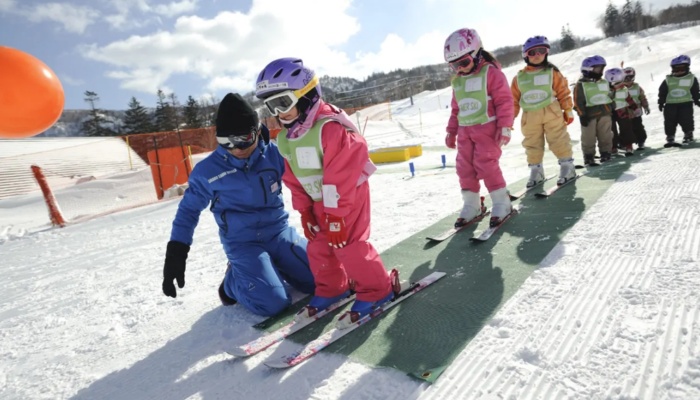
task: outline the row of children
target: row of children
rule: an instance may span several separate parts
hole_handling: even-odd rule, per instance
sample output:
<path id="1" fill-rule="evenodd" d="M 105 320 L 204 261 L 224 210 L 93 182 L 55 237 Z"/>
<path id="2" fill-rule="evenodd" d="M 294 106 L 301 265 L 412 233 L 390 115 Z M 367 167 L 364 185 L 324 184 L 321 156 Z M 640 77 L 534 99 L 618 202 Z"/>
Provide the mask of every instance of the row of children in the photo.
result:
<path id="1" fill-rule="evenodd" d="M 393 299 L 399 288 L 397 271 L 387 271 L 376 249 L 369 242 L 371 212 L 368 180 L 376 168 L 369 159 L 367 143 L 345 112 L 323 100 L 318 77 L 300 58 L 280 58 L 269 63 L 258 75 L 255 94 L 284 127 L 274 144 L 254 109 L 240 95 L 229 93 L 220 104 L 216 123 L 217 149 L 194 167 L 174 221 L 163 270 L 162 293 L 173 298 L 185 284 L 186 262 L 200 214 L 208 206 L 215 218 L 229 265 L 218 291 L 223 305 L 241 304 L 258 315 L 276 315 L 291 304 L 291 296 L 283 281 L 305 293 L 314 293 L 311 301 L 295 316 L 299 320 L 312 318 L 339 299 L 348 296 L 352 287 L 357 296 L 349 311 L 338 319 L 338 328 L 347 328 L 386 302 Z M 606 72 L 607 81 L 601 77 L 606 64 L 600 55 L 584 59 L 572 101 L 568 83 L 560 71 L 547 60 L 551 43 L 543 36 L 530 37 L 521 48 L 526 65 L 509 84 L 496 58 L 483 48 L 479 34 L 474 29 L 460 29 L 446 38 L 444 57 L 454 71 L 452 111 L 447 127 L 446 146 L 458 149 L 456 165 L 464 203 L 456 227 L 466 223 L 485 212 L 479 192 L 482 179 L 492 198 L 491 225 L 497 225 L 513 211 L 499 162 L 502 147 L 510 141 L 514 119 L 522 108 L 521 129 L 531 175 L 527 187 L 544 181 L 542 164 L 545 140 L 560 162 L 559 186 L 575 178 L 573 152 L 567 126 L 574 122 L 574 107 L 582 124 L 582 148 L 586 162 L 592 161 L 597 139 L 603 162 L 613 150 L 612 118 L 619 124 L 619 145 L 628 152 L 634 142 L 643 147 L 646 136 L 630 134 L 642 123 L 639 107 L 650 113 L 642 89 L 634 83 L 634 71 L 614 68 Z M 700 106 L 697 81 L 689 71 L 690 59 L 683 55 L 671 61 L 672 71 L 659 89 L 659 109 L 663 111 L 668 142 L 673 143 L 677 123 L 681 125 L 686 140 L 693 140 L 693 104 Z M 291 190 L 292 208 L 300 213 L 304 239 L 289 224 L 282 194 L 282 183 Z"/>
<path id="2" fill-rule="evenodd" d="M 544 35 L 528 38 L 522 46 L 522 55 L 526 65 L 513 79 L 509 86 L 496 58 L 483 48 L 481 38 L 474 29 L 463 28 L 453 32 L 444 44 L 444 57 L 456 75 L 452 81 L 453 95 L 445 142 L 448 148 L 457 148 L 456 166 L 464 205 L 454 227 L 466 225 L 486 211 L 479 191 L 482 179 L 492 199 L 491 226 L 499 225 L 513 210 L 500 166 L 501 147 L 509 143 L 514 120 L 522 108 L 521 129 L 530 175 L 526 187 L 534 187 L 546 179 L 542 163 L 545 143 L 557 158 L 560 168 L 557 185 L 563 185 L 576 177 L 571 139 L 566 126 L 574 122 L 574 109 L 581 124 L 581 146 L 585 165 L 593 165 L 597 143 L 601 162 L 607 161 L 621 148 L 628 156 L 634 153 L 633 143 L 643 150 L 647 136 L 642 121 L 642 109 L 647 115 L 651 112 L 644 91 L 635 81 L 636 71 L 632 68 L 611 68 L 603 73 L 607 64 L 603 57 L 596 55 L 584 59 L 580 69 L 582 74 L 575 86 L 573 99 L 566 79 L 556 66 L 548 61 L 550 43 Z M 663 111 L 667 146 L 675 145 L 676 126 L 680 125 L 684 133 L 684 142 L 693 141 L 693 104 L 700 106 L 699 84 L 689 70 L 690 58 L 682 54 L 671 61 L 672 73 L 666 77 L 659 90 L 659 109 Z"/>

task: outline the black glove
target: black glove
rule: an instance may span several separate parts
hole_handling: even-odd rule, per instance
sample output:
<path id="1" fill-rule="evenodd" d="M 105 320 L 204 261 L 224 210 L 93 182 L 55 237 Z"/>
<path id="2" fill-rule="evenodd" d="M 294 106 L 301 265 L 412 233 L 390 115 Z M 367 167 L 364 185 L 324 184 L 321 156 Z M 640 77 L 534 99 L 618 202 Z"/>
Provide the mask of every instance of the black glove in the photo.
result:
<path id="1" fill-rule="evenodd" d="M 168 241 L 163 273 L 164 277 L 162 285 L 163 293 L 167 296 L 175 298 L 177 295 L 173 280 L 177 280 L 178 287 L 183 288 L 185 284 L 185 277 L 186 261 L 190 246 L 177 241 Z"/>
<path id="2" fill-rule="evenodd" d="M 660 103 L 659 105 L 659 109 L 662 113 L 663 112 L 664 106 L 665 105 Z"/>
<path id="3" fill-rule="evenodd" d="M 695 101 L 694 104 L 699 107 L 700 107 L 700 101 Z"/>
<path id="4" fill-rule="evenodd" d="M 587 127 L 590 121 L 589 117 L 588 117 L 584 115 L 579 116 L 580 122 L 583 127 Z"/>

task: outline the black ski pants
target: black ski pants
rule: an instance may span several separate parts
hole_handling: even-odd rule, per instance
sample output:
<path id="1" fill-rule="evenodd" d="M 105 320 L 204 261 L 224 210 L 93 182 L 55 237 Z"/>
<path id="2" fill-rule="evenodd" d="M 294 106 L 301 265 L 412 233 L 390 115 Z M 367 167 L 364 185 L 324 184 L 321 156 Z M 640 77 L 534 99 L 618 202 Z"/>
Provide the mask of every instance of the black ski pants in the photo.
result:
<path id="1" fill-rule="evenodd" d="M 633 129 L 635 137 L 635 142 L 639 145 L 643 145 L 647 138 L 647 134 L 644 126 L 642 121 L 642 117 L 636 117 L 632 120 L 633 124 Z"/>
<path id="2" fill-rule="evenodd" d="M 680 125 L 682 132 L 688 136 L 691 136 L 694 130 L 694 117 L 693 102 L 686 102 L 684 103 L 680 103 L 666 104 L 663 111 L 664 119 L 664 128 L 667 138 L 671 139 L 675 139 L 676 127 Z"/>

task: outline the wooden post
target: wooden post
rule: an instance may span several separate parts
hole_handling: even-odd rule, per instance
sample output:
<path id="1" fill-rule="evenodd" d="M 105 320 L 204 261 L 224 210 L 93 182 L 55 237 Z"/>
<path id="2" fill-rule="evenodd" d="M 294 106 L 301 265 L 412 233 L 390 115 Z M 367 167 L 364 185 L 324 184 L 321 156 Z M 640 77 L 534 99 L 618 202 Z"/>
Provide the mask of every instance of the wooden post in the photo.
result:
<path id="1" fill-rule="evenodd" d="M 129 161 L 130 168 L 128 169 L 132 170 L 134 169 L 133 166 L 133 164 L 131 156 L 131 150 L 129 142 L 129 136 L 127 135 L 126 137 L 127 153 Z"/>

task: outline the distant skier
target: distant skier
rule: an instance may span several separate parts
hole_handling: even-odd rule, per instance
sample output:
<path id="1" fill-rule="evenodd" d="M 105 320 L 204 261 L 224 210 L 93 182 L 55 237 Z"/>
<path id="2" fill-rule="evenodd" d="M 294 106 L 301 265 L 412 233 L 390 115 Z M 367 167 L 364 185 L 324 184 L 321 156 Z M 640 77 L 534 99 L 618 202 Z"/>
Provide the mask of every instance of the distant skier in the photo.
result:
<path id="1" fill-rule="evenodd" d="M 681 55 L 672 59 L 670 64 L 672 71 L 665 79 L 659 87 L 658 100 L 659 110 L 663 111 L 664 121 L 664 128 L 667 142 L 665 147 L 675 146 L 675 141 L 676 128 L 679 124 L 684 134 L 683 143 L 694 141 L 694 116 L 693 103 L 700 108 L 700 97 L 698 81 L 689 69 L 691 61 L 687 55 Z"/>
<path id="2" fill-rule="evenodd" d="M 605 78 L 609 83 L 614 103 L 614 113 L 619 129 L 619 139 L 620 149 L 624 150 L 626 156 L 630 156 L 634 154 L 633 144 L 635 141 L 635 137 L 632 120 L 635 116 L 639 107 L 632 98 L 628 89 L 625 83 L 625 74 L 623 70 L 619 68 L 610 68 L 605 73 Z"/>
<path id="3" fill-rule="evenodd" d="M 647 137 L 646 131 L 642 119 L 642 110 L 647 116 L 650 112 L 650 110 L 647 98 L 643 89 L 639 84 L 635 82 L 636 72 L 633 67 L 627 67 L 623 69 L 625 76 L 625 82 L 628 88 L 630 95 L 637 105 L 638 107 L 635 113 L 635 117 L 632 119 L 635 142 L 637 145 L 639 150 L 644 150 Z"/>
<path id="4" fill-rule="evenodd" d="M 606 62 L 603 57 L 596 55 L 585 58 L 582 62 L 581 69 L 582 75 L 577 82 L 574 91 L 574 100 L 575 108 L 579 116 L 581 127 L 581 145 L 585 165 L 595 165 L 596 142 L 600 153 L 600 162 L 610 161 L 613 143 L 612 124 L 612 105 L 611 93 L 608 82 L 602 77 Z"/>
<path id="5" fill-rule="evenodd" d="M 349 312 L 343 313 L 336 324 L 343 330 L 394 297 L 394 290 L 398 288 L 398 276 L 397 272 L 388 273 L 377 251 L 369 242 L 371 219 L 369 177 L 376 169 L 370 160 L 367 143 L 345 112 L 321 99 L 321 89 L 317 75 L 298 58 L 283 58 L 270 62 L 260 73 L 256 82 L 256 96 L 262 100 L 272 115 L 276 115 L 285 128 L 277 136 L 278 147 L 285 160 L 284 182 L 291 190 L 293 208 L 300 212 L 304 233 L 308 240 L 308 257 L 316 282 L 316 290 L 308 305 L 297 314 L 298 321 L 309 318 L 349 294 L 351 280 L 357 297 Z"/>
<path id="6" fill-rule="evenodd" d="M 167 245 L 162 288 L 164 294 L 171 297 L 178 296 L 173 281 L 177 281 L 179 288 L 184 288 L 186 261 L 201 212 L 208 206 L 219 228 L 218 233 L 228 260 L 228 267 L 218 292 L 223 306 L 239 303 L 253 313 L 264 316 L 276 315 L 291 304 L 291 297 L 284 285 L 285 281 L 300 292 L 309 293 L 314 292 L 314 280 L 310 270 L 306 251 L 307 243 L 288 223 L 288 214 L 284 207 L 281 180 L 284 169 L 284 161 L 275 144 L 270 143 L 266 127 L 259 123 L 258 115 L 240 95 L 228 93 L 219 105 L 216 122 L 216 135 L 219 146 L 207 157 L 195 165 L 188 181 L 189 185 L 179 205 L 172 227 L 171 238 Z"/>
<path id="7" fill-rule="evenodd" d="M 542 163 L 544 155 L 545 139 L 552 153 L 557 157 L 560 167 L 560 171 L 557 184 L 562 185 L 576 176 L 570 135 L 566 127 L 574 121 L 573 103 L 567 81 L 557 67 L 549 62 L 547 58 L 551 45 L 545 36 L 535 36 L 526 40 L 522 47 L 522 56 L 527 66 L 516 74 L 511 83 L 511 90 L 514 100 L 514 113 L 516 117 L 522 107 L 521 129 L 523 136 L 522 144 L 526 151 L 527 161 L 530 168 L 530 178 L 525 186 L 532 187 L 544 181 L 545 177 Z"/>

